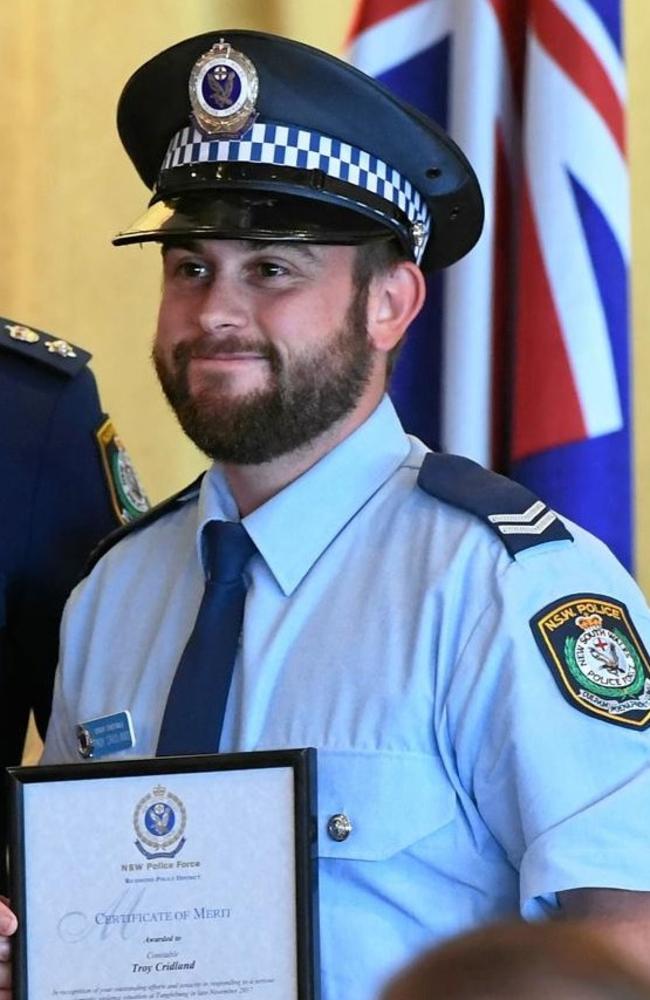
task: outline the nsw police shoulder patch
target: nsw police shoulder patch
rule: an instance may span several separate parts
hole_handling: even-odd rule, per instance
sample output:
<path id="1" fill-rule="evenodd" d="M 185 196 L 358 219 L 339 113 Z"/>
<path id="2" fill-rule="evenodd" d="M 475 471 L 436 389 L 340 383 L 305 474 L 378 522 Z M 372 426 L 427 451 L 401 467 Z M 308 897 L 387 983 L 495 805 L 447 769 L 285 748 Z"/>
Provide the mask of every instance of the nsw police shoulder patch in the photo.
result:
<path id="1" fill-rule="evenodd" d="M 130 458 L 122 443 L 111 420 L 107 418 L 97 430 L 96 435 L 113 507 L 122 525 L 130 523 L 149 510 L 149 502 L 143 490 Z"/>
<path id="2" fill-rule="evenodd" d="M 532 618 L 530 623 L 537 643 L 562 693 L 569 703 L 587 714 L 626 727 L 644 729 L 650 726 L 650 658 L 624 604 L 602 595 L 576 594 L 549 605 Z"/>

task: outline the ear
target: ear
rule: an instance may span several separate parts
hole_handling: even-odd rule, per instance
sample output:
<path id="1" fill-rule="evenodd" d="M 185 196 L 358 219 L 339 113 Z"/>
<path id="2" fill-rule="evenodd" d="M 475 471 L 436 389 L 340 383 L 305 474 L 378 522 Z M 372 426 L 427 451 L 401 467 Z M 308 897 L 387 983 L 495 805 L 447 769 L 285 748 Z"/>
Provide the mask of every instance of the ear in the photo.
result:
<path id="1" fill-rule="evenodd" d="M 376 350 L 387 353 L 398 344 L 410 324 L 422 308 L 426 294 L 425 280 L 421 271 L 412 261 L 401 261 L 385 273 L 374 277 L 369 290 L 367 324 L 369 340 Z"/>

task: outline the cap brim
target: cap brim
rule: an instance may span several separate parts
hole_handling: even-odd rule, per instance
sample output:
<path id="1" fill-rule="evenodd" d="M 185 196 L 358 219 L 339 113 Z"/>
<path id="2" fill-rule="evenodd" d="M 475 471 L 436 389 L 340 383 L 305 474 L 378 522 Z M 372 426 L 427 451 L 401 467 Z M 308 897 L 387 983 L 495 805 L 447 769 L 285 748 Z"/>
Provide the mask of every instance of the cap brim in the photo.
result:
<path id="1" fill-rule="evenodd" d="M 327 244 L 356 245 L 375 240 L 392 238 L 386 222 L 324 201 L 266 192 L 234 192 L 222 191 L 211 197 L 201 194 L 184 195 L 154 202 L 134 223 L 115 237 L 112 242 L 117 245 L 180 239 L 253 239 L 275 241 L 296 241 Z M 399 239 L 400 233 L 397 227 L 393 236 Z"/>

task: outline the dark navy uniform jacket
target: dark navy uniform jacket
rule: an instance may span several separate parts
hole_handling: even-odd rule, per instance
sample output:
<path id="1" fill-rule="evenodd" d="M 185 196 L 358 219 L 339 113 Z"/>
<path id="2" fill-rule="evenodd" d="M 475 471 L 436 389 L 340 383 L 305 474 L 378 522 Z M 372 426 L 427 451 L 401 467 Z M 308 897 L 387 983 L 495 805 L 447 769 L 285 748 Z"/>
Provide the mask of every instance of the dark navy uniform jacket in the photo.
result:
<path id="1" fill-rule="evenodd" d="M 101 407 L 93 375 L 87 367 L 89 354 L 66 342 L 0 318 L 0 598 L 0 768 L 20 761 L 30 707 L 34 712 L 39 731 L 44 736 L 50 710 L 52 687 L 58 652 L 58 629 L 64 602 L 80 576 L 89 553 L 103 536 L 135 514 L 119 494 L 119 476 L 114 474 L 117 464 L 112 459 L 126 454 L 116 450 L 114 432 Z"/>

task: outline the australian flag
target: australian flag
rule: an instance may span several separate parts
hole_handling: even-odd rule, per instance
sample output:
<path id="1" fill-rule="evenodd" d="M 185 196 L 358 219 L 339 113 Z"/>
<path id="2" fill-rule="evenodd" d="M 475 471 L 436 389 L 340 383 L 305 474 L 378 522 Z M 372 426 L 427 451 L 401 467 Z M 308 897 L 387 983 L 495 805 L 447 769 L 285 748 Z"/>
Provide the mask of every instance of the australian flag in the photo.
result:
<path id="1" fill-rule="evenodd" d="M 360 0 L 347 50 L 350 60 L 437 120 L 463 148 L 477 171 L 486 202 L 486 226 L 479 244 L 464 260 L 430 279 L 427 309 L 409 335 L 393 377 L 392 394 L 406 427 L 434 448 L 467 455 L 524 483 L 556 509 L 601 537 L 629 569 L 633 559 L 629 349 L 628 336 L 629 184 L 625 144 L 626 85 L 619 0 Z"/>

